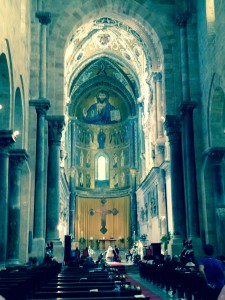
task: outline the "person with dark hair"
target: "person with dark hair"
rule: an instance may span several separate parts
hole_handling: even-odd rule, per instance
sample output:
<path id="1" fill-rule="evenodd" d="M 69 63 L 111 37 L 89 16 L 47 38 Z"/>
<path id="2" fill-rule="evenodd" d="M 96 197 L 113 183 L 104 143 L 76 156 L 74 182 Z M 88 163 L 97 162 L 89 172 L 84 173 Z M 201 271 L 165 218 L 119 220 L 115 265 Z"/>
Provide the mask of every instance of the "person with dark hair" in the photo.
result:
<path id="1" fill-rule="evenodd" d="M 199 260 L 198 264 L 199 266 L 199 271 L 201 274 L 204 281 L 204 283 L 202 287 L 202 299 L 205 300 L 217 300 L 219 294 L 225 284 L 225 267 L 221 261 L 217 259 L 213 256 L 214 252 L 214 249 L 212 245 L 208 244 L 207 243 L 204 247 L 205 257 Z"/>

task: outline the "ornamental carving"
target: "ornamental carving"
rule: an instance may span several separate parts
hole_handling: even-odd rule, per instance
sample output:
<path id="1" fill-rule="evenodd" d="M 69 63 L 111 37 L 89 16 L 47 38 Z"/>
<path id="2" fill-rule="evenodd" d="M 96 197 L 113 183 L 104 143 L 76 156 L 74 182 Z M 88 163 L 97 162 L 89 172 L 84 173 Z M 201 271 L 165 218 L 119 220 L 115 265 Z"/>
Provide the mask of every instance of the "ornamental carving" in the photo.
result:
<path id="1" fill-rule="evenodd" d="M 188 25 L 187 24 L 189 17 L 189 15 L 186 11 L 186 13 L 182 13 L 178 14 L 176 18 L 176 22 L 179 28 L 184 28 Z"/>
<path id="2" fill-rule="evenodd" d="M 47 111 L 50 107 L 50 103 L 49 101 L 45 99 L 40 99 L 42 100 L 30 100 L 30 106 L 34 106 L 36 110 L 37 114 L 37 115 L 41 116 L 45 116 L 47 112 Z"/>
<path id="3" fill-rule="evenodd" d="M 162 79 L 162 73 L 160 72 L 153 72 L 153 79 L 156 81 L 161 81 Z"/>
<path id="4" fill-rule="evenodd" d="M 39 22 L 43 25 L 48 25 L 51 21 L 51 16 L 49 12 L 42 12 L 38 11 L 40 12 L 36 12 L 35 17 L 38 18 Z"/>
<path id="5" fill-rule="evenodd" d="M 221 164 L 224 157 L 225 152 L 225 148 L 221 147 L 222 148 L 218 147 L 213 147 L 215 148 L 210 148 L 210 149 L 206 151 L 205 156 L 206 154 L 210 161 L 210 162 L 214 164 Z"/>
<path id="6" fill-rule="evenodd" d="M 217 208 L 216 211 L 216 213 L 220 220 L 224 221 L 225 219 L 225 208 Z"/>
<path id="7" fill-rule="evenodd" d="M 15 137 L 12 130 L 0 130 L 0 153 L 3 153 L 8 154 L 9 151 L 12 147 L 13 143 L 15 143 L 16 142 Z"/>
<path id="8" fill-rule="evenodd" d="M 183 116 L 188 115 L 192 115 L 193 113 L 194 108 L 198 107 L 197 106 L 197 102 L 191 101 L 187 101 L 189 102 L 183 102 L 180 106 L 180 111 L 181 111 Z"/>
<path id="9" fill-rule="evenodd" d="M 181 127 L 180 120 L 175 116 L 174 116 L 168 115 L 170 116 L 166 116 L 166 120 L 164 124 L 170 144 L 172 142 L 176 142 L 180 141 L 181 135 Z"/>
<path id="10" fill-rule="evenodd" d="M 60 145 L 61 142 L 62 132 L 64 128 L 65 123 L 64 122 L 64 117 L 47 117 L 48 123 L 48 140 L 50 145 L 53 143 Z"/>
<path id="11" fill-rule="evenodd" d="M 24 161 L 28 159 L 28 156 L 25 150 L 21 149 L 22 150 L 18 149 L 13 149 L 9 152 L 10 156 L 10 160 L 11 166 L 12 167 L 16 169 L 17 168 L 21 168 L 24 162 Z"/>

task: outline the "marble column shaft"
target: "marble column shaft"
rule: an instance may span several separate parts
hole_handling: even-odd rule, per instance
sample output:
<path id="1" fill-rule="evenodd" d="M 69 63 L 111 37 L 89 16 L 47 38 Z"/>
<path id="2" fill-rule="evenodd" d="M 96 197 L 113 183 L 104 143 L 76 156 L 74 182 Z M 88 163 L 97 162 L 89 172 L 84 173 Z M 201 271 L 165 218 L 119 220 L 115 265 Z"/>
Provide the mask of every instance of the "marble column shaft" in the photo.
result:
<path id="1" fill-rule="evenodd" d="M 165 122 L 165 127 L 169 141 L 170 147 L 170 157 L 171 179 L 171 184 L 172 206 L 173 227 L 174 233 L 173 231 L 174 238 L 178 238 L 182 239 L 186 237 L 185 208 L 184 188 L 183 171 L 182 155 L 181 138 L 181 129 L 180 120 L 175 116 L 171 115 L 167 115 Z"/>
<path id="2" fill-rule="evenodd" d="M 47 225 L 46 232 L 47 240 L 55 241 L 59 241 L 59 236 L 58 227 L 59 223 L 60 201 L 60 195 L 59 191 L 60 185 L 60 149 L 62 133 L 64 126 L 64 116 L 48 116 L 46 118 L 48 122 L 48 140 L 49 148 L 48 163 L 47 186 L 47 219 L 46 221 Z"/>
<path id="3" fill-rule="evenodd" d="M 185 183 L 186 198 L 188 215 L 188 224 L 187 233 L 190 238 L 197 237 L 201 236 L 200 235 L 199 223 L 198 206 L 197 188 L 196 169 L 195 156 L 194 141 L 193 118 L 193 111 L 197 104 L 198 103 L 189 101 L 187 102 L 182 102 L 180 109 L 182 113 L 183 119 L 183 126 L 182 131 L 184 159 L 183 161 L 184 165 Z"/>
<path id="4" fill-rule="evenodd" d="M 156 72 L 152 74 L 155 82 L 155 91 L 156 113 L 156 139 L 164 137 L 163 136 L 163 125 L 161 117 L 162 117 L 162 78 L 162 73 L 160 72 Z"/>
<path id="5" fill-rule="evenodd" d="M 38 11 L 35 16 L 38 18 L 40 23 L 41 23 L 40 30 L 40 58 L 39 77 L 39 98 L 46 98 L 46 29 L 47 25 L 51 22 L 51 17 L 49 12 L 44 12 Z"/>
<path id="6" fill-rule="evenodd" d="M 0 238 L 1 236 L 0 243 L 0 269 L 4 269 L 6 261 L 7 245 L 7 241 L 8 219 L 8 184 L 9 162 L 9 151 L 15 141 L 15 138 L 12 130 L 0 130 L 0 209 L 1 213 L 0 222 Z"/>
<path id="7" fill-rule="evenodd" d="M 187 101 L 190 99 L 190 95 L 189 76 L 188 57 L 188 53 L 187 34 L 187 24 L 189 16 L 188 13 L 180 13 L 177 17 L 176 21 L 179 28 L 180 34 L 180 47 L 181 67 L 182 87 L 182 95 L 183 101 Z"/>
<path id="8" fill-rule="evenodd" d="M 45 230 L 44 226 L 45 222 L 44 212 L 45 198 L 45 119 L 47 111 L 50 107 L 50 102 L 44 98 L 39 100 L 30 100 L 30 105 L 35 107 L 37 115 L 36 143 L 36 155 L 35 178 L 35 188 L 34 211 L 34 238 L 44 238 L 44 234 Z"/>
<path id="9" fill-rule="evenodd" d="M 143 128 L 142 123 L 143 106 L 143 102 L 139 102 L 138 105 L 138 116 L 139 114 L 138 121 L 138 128 L 140 143 L 140 151 L 141 153 L 145 153 L 144 136 Z"/>
<path id="10" fill-rule="evenodd" d="M 136 171 L 137 170 L 134 169 L 130 170 L 131 178 L 131 212 L 131 232 L 133 235 L 134 231 L 137 235 L 137 207 L 136 190 Z"/>
<path id="11" fill-rule="evenodd" d="M 73 120 L 72 119 L 70 123 L 71 129 L 71 164 L 70 183 L 70 197 L 69 216 L 69 233 L 74 239 L 75 235 L 75 121 Z"/>
<path id="12" fill-rule="evenodd" d="M 138 145 L 137 128 L 137 118 L 135 117 L 130 119 L 130 132 L 129 136 L 130 140 L 130 164 L 132 168 L 136 168 L 138 165 L 137 154 L 138 156 Z"/>
<path id="13" fill-rule="evenodd" d="M 21 174 L 22 166 L 25 160 L 29 157 L 24 149 L 13 149 L 8 153 L 10 153 L 9 162 L 9 196 L 8 225 L 8 229 L 7 252 L 7 263 L 19 264 L 19 253 L 20 231 L 20 215 L 21 183 Z"/>

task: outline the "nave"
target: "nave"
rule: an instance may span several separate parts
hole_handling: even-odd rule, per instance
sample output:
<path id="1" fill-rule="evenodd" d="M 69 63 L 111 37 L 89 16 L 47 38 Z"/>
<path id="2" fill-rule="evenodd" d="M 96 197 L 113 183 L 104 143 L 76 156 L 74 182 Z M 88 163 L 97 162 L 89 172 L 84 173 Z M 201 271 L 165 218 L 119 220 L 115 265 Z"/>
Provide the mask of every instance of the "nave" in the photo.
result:
<path id="1" fill-rule="evenodd" d="M 43 299 L 56 300 L 87 300 L 91 299 L 106 300 L 118 299 L 123 300 L 132 300 L 139 298 L 149 300 L 164 300 L 172 298 L 182 300 L 202 300 L 202 290 L 203 284 L 202 279 L 199 274 L 197 265 L 193 267 L 188 267 L 177 262 L 175 269 L 173 262 L 175 258 L 171 259 L 170 255 L 149 257 L 146 256 L 141 260 L 136 263 L 126 258 L 126 253 L 121 250 L 120 257 L 120 261 L 108 261 L 101 251 L 96 251 L 92 257 L 81 258 L 79 262 L 73 258 L 66 261 L 62 264 L 52 260 L 46 261 L 42 265 L 29 264 L 18 266 L 12 266 L 0 271 L 0 294 L 6 300 L 39 300 Z"/>

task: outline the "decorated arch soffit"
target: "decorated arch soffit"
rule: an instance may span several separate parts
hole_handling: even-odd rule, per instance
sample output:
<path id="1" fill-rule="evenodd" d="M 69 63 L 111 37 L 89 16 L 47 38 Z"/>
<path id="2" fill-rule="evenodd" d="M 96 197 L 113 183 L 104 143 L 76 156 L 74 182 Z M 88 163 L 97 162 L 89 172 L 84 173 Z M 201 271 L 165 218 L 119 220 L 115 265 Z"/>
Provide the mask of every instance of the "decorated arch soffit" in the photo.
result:
<path id="1" fill-rule="evenodd" d="M 134 115 L 135 113 L 134 109 L 137 99 L 143 95 L 148 98 L 149 91 L 149 87 L 147 83 L 147 79 L 150 75 L 152 66 L 151 57 L 147 51 L 147 47 L 138 33 L 130 27 L 124 23 L 108 17 L 93 20 L 80 27 L 71 33 L 68 39 L 65 54 L 65 91 L 67 106 L 70 107 L 69 111 L 69 115 L 73 115 L 75 109 L 83 94 L 86 94 L 97 87 L 111 89 L 112 94 L 123 101 L 122 108 L 127 110 L 127 114 Z"/>

